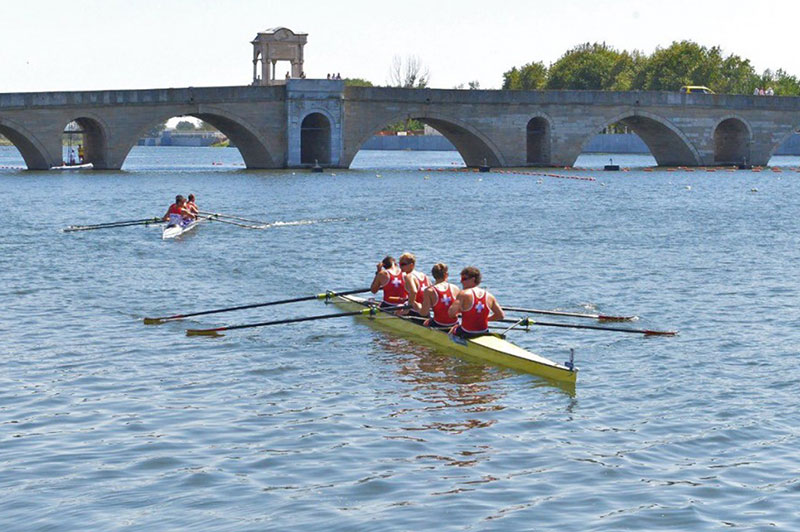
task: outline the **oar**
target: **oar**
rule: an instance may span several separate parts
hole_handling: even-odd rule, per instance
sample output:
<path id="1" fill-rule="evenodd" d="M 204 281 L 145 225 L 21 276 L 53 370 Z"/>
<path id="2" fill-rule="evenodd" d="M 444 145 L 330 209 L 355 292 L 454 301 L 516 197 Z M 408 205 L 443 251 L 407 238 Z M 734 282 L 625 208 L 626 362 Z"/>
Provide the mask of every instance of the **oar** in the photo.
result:
<path id="1" fill-rule="evenodd" d="M 180 314 L 169 316 L 150 318 L 144 318 L 144 324 L 150 325 L 163 323 L 167 321 L 171 321 L 178 320 L 189 317 L 240 310 L 306 301 L 317 299 L 326 299 L 336 296 L 363 293 L 369 291 L 369 288 L 364 288 L 341 292 L 336 292 L 330 291 L 315 295 L 275 301 L 263 303 L 257 303 L 227 308 L 208 310 L 185 314 Z"/>
<path id="2" fill-rule="evenodd" d="M 89 225 L 72 225 L 67 227 L 62 231 L 66 232 L 81 231 L 129 226 L 134 225 L 145 225 L 162 222 L 162 218 L 149 218 L 147 219 L 135 220 L 112 222 Z"/>
<path id="3" fill-rule="evenodd" d="M 521 312 L 547 315 L 571 317 L 582 318 L 595 319 L 599 321 L 617 322 L 626 321 L 632 321 L 639 318 L 636 316 L 616 316 L 596 314 L 573 313 L 569 312 L 555 311 L 512 307 L 503 305 L 503 309 L 516 312 Z"/>
<path id="4" fill-rule="evenodd" d="M 231 215 L 229 215 L 222 213 L 214 213 L 203 211 L 198 211 L 200 214 L 209 215 L 216 217 L 227 218 L 234 220 L 236 220 L 264 225 L 269 225 L 269 223 L 261 221 L 249 219 Z"/>
<path id="5" fill-rule="evenodd" d="M 237 226 L 245 228 L 254 229 L 261 229 L 266 228 L 267 224 L 257 226 L 244 224 L 220 218 L 213 214 L 211 215 L 206 215 L 205 219 L 211 220 L 223 223 L 231 224 Z"/>
<path id="6" fill-rule="evenodd" d="M 522 318 L 516 321 L 510 326 L 504 329 L 502 332 L 498 333 L 502 338 L 505 338 L 505 333 L 513 329 L 527 320 L 527 316 L 526 318 Z M 512 319 L 509 323 L 513 321 Z"/>
<path id="7" fill-rule="evenodd" d="M 219 331 L 225 331 L 239 329 L 276 325 L 334 318 L 352 316 L 374 316 L 380 312 L 385 312 L 407 308 L 409 306 L 400 306 L 379 308 L 374 306 L 356 311 L 342 313 L 319 315 L 256 323 L 230 326 L 206 329 L 186 329 L 186 336 L 196 336 L 200 335 L 207 336 L 223 336 Z"/>
<path id="8" fill-rule="evenodd" d="M 585 329 L 631 333 L 643 334 L 646 336 L 653 336 L 657 335 L 668 336 L 675 336 L 678 331 L 661 331 L 641 329 L 637 329 L 614 327 L 605 327 L 589 325 L 583 325 L 560 323 L 535 321 L 529 318 L 525 318 L 520 322 L 515 319 L 504 319 L 499 321 L 510 323 L 526 326 L 535 325 L 557 327 L 581 329 Z"/>

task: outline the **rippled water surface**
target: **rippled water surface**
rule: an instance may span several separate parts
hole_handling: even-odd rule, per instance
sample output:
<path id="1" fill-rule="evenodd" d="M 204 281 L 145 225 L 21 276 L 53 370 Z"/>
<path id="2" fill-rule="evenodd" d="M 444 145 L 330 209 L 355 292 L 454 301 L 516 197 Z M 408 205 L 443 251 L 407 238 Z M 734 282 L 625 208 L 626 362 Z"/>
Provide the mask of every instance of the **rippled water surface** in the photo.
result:
<path id="1" fill-rule="evenodd" d="M 361 152 L 351 171 L 244 171 L 235 149 L 135 148 L 122 172 L 26 172 L 16 150 L 0 147 L 0 208 L 5 226 L 0 236 L 0 450 L 0 527 L 4 530 L 676 530 L 799 530 L 800 518 L 798 359 L 800 274 L 798 159 L 774 159 L 782 171 L 666 171 L 531 170 L 519 174 L 462 172 L 455 153 Z M 575 390 L 556 387 L 533 376 L 447 354 L 367 326 L 350 318 L 234 331 L 221 338 L 186 337 L 183 330 L 331 312 L 317 301 L 210 316 L 156 326 L 143 326 L 142 317 L 260 302 L 369 285 L 377 259 L 409 250 L 425 270 L 443 260 L 455 271 L 474 263 L 501 304 L 641 316 L 634 328 L 679 329 L 674 338 L 543 327 L 512 333 L 516 343 L 560 362 L 574 349 L 580 372 Z M 176 193 L 195 193 L 202 208 L 280 224 L 259 231 L 211 222 L 175 241 L 161 241 L 159 228 L 139 226 L 73 233 L 60 231 L 68 225 L 161 216 Z M 583 156 L 583 167 L 602 167 L 608 156 Z M 651 159 L 614 157 L 617 164 L 643 166 Z"/>

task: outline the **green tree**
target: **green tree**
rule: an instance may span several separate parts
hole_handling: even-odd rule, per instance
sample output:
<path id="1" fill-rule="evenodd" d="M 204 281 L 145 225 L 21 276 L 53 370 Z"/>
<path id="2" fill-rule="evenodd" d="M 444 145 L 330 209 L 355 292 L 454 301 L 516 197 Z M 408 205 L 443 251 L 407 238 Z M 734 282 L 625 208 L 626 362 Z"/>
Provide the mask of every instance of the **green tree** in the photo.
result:
<path id="1" fill-rule="evenodd" d="M 758 86 L 758 77 L 749 60 L 740 57 L 735 55 L 730 55 L 721 62 L 720 71 L 716 85 L 712 88 L 717 92 L 731 94 L 752 94 L 753 89 Z"/>
<path id="2" fill-rule="evenodd" d="M 540 90 L 544 88 L 547 82 L 548 70 L 542 62 L 532 62 L 522 66 L 519 70 L 515 67 L 503 74 L 503 89 L 518 90 Z"/>
<path id="3" fill-rule="evenodd" d="M 758 87 L 766 89 L 772 87 L 775 95 L 786 96 L 800 96 L 800 82 L 795 76 L 791 76 L 783 70 L 779 69 L 774 73 L 768 69 L 758 78 Z"/>
<path id="4" fill-rule="evenodd" d="M 374 87 L 373 83 L 367 80 L 359 78 L 345 78 L 344 83 L 345 81 L 345 86 L 364 87 Z"/>
<path id="5" fill-rule="evenodd" d="M 659 47 L 649 56 L 638 51 L 618 51 L 604 43 L 586 43 L 575 47 L 567 52 L 547 70 L 542 63 L 533 62 L 520 67 L 514 67 L 503 74 L 503 89 L 542 89 L 643 90 L 676 91 L 683 85 L 706 85 L 718 93 L 737 94 L 752 94 L 754 87 L 766 88 L 772 86 L 776 95 L 800 95 L 800 80 L 782 70 L 775 71 L 767 70 L 761 75 L 756 74 L 749 60 L 733 54 L 723 58 L 721 47 L 716 46 L 708 48 L 691 41 L 677 41 L 665 48 Z"/>
<path id="6" fill-rule="evenodd" d="M 604 43 L 585 43 L 572 49 L 567 52 L 548 69 L 547 89 L 607 90 L 629 90 L 631 81 L 634 76 L 634 59 L 626 52 L 620 52 Z"/>
<path id="7" fill-rule="evenodd" d="M 197 128 L 193 122 L 186 120 L 182 120 L 177 123 L 175 127 L 175 131 L 193 131 Z"/>
<path id="8" fill-rule="evenodd" d="M 196 129 L 200 131 L 205 131 L 216 132 L 219 130 L 212 125 L 211 124 L 201 120 L 199 124 L 197 125 Z"/>
<path id="9" fill-rule="evenodd" d="M 649 59 L 644 73 L 643 86 L 637 87 L 646 90 L 659 90 L 674 91 L 685 85 L 705 85 L 714 90 L 722 84 L 722 62 L 721 51 L 719 47 L 707 48 L 691 41 L 674 42 L 667 48 L 657 48 Z"/>

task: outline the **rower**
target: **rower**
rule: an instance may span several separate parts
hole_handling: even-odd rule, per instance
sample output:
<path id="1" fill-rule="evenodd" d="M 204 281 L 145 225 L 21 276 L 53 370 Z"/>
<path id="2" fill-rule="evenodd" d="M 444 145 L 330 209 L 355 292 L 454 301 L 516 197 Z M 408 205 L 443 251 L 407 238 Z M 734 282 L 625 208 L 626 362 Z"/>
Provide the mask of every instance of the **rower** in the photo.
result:
<path id="1" fill-rule="evenodd" d="M 452 327 L 450 333 L 463 338 L 471 338 L 487 334 L 489 330 L 489 321 L 502 320 L 506 315 L 494 296 L 484 289 L 478 287 L 481 281 L 481 273 L 478 268 L 470 266 L 461 270 L 461 281 L 463 289 L 458 295 L 448 311 L 449 317 L 454 318 L 461 314 L 461 325 Z"/>
<path id="2" fill-rule="evenodd" d="M 420 315 L 427 316 L 432 309 L 433 317 L 425 321 L 423 325 L 433 328 L 447 330 L 458 324 L 458 319 L 449 316 L 448 311 L 450 307 L 459 293 L 459 288 L 448 282 L 448 268 L 446 264 L 442 263 L 438 263 L 433 266 L 431 273 L 436 283 L 424 289 Z"/>
<path id="3" fill-rule="evenodd" d="M 196 204 L 194 194 L 189 193 L 186 205 L 186 209 L 196 218 L 199 213 L 199 210 Z"/>
<path id="4" fill-rule="evenodd" d="M 399 259 L 399 265 L 401 270 L 404 274 L 405 289 L 407 293 L 408 302 L 410 309 L 407 314 L 413 317 L 428 317 L 421 313 L 422 308 L 423 292 L 431 283 L 425 274 L 415 269 L 415 256 L 407 252 L 401 255 Z"/>
<path id="5" fill-rule="evenodd" d="M 377 271 L 371 285 L 370 289 L 373 294 L 378 292 L 378 290 L 383 290 L 383 300 L 380 306 L 382 307 L 404 305 L 408 296 L 404 284 L 404 275 L 398 266 L 394 258 L 387 255 L 382 261 L 377 264 Z"/>
<path id="6" fill-rule="evenodd" d="M 181 195 L 177 195 L 175 199 L 175 203 L 170 206 L 167 212 L 162 219 L 169 222 L 170 224 L 181 225 L 185 224 L 185 222 L 194 218 L 195 217 L 186 207 L 186 199 Z"/>

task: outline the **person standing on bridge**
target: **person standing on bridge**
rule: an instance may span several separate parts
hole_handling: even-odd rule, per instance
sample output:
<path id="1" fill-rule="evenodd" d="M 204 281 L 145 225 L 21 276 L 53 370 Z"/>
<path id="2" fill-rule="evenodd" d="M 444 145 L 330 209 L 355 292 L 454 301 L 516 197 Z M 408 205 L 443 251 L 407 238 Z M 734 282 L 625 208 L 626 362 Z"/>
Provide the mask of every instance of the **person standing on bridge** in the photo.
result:
<path id="1" fill-rule="evenodd" d="M 472 265 L 461 270 L 461 281 L 463 289 L 458 295 L 448 311 L 449 317 L 454 318 L 461 314 L 461 325 L 455 326 L 450 330 L 450 334 L 466 338 L 471 338 L 487 334 L 489 330 L 489 321 L 502 320 L 506 315 L 494 296 L 484 289 L 478 287 L 482 278 L 480 270 Z"/>

